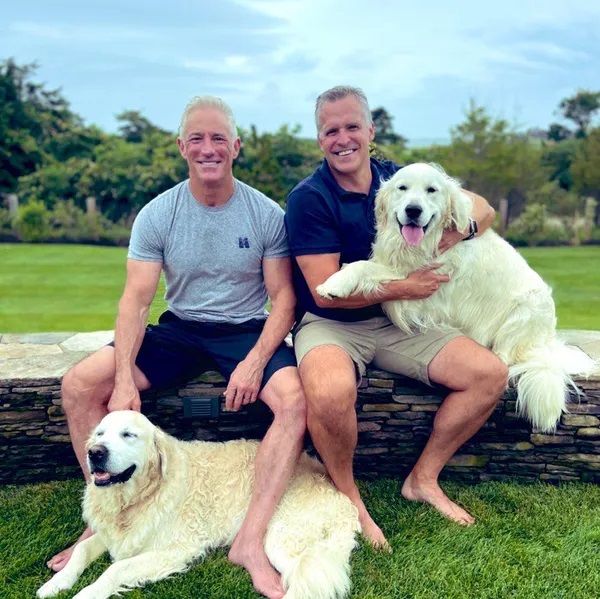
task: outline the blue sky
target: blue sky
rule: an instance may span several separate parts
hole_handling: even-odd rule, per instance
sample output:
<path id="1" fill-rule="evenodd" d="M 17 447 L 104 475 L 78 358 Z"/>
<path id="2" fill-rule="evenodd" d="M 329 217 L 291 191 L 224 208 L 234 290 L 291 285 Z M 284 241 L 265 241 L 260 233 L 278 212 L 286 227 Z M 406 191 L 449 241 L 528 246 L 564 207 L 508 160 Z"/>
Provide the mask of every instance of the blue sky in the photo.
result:
<path id="1" fill-rule="evenodd" d="M 393 115 L 395 130 L 411 140 L 433 141 L 448 138 L 450 128 L 461 121 L 470 98 L 487 107 L 494 116 L 506 118 L 520 128 L 545 127 L 556 118 L 558 102 L 580 89 L 600 90 L 600 2 L 593 0 L 508 0 L 486 4 L 480 1 L 336 0 L 151 0 L 25 1 L 3 2 L 0 30 L 0 59 L 14 57 L 18 63 L 39 62 L 38 80 L 61 90 L 79 115 L 109 131 L 116 131 L 115 115 L 124 110 L 137 109 L 158 126 L 175 131 L 183 108 L 191 96 L 208 93 L 221 96 L 232 106 L 240 127 L 255 124 L 260 131 L 274 131 L 283 124 L 302 125 L 302 136 L 314 137 L 313 106 L 317 94 L 336 84 L 358 85 L 366 91 L 372 107 L 383 106 Z"/>

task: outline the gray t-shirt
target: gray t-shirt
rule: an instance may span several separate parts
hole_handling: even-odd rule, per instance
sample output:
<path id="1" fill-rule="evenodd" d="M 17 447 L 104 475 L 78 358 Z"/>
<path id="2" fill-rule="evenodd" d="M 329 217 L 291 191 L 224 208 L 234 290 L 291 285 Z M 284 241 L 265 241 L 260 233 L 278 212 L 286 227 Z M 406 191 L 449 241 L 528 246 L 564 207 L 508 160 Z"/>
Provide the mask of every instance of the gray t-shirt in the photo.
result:
<path id="1" fill-rule="evenodd" d="M 237 324 L 253 318 L 265 319 L 266 313 L 267 294 L 263 279 L 262 262 L 264 258 L 278 258 L 290 256 L 282 208 L 262 193 L 236 179 L 234 193 L 227 203 L 218 207 L 208 207 L 195 200 L 189 188 L 189 180 L 184 181 L 150 201 L 139 213 L 133 225 L 129 248 L 128 257 L 136 260 L 162 263 L 166 281 L 166 296 L 169 310 L 182 319 L 206 322 L 225 322 Z"/>

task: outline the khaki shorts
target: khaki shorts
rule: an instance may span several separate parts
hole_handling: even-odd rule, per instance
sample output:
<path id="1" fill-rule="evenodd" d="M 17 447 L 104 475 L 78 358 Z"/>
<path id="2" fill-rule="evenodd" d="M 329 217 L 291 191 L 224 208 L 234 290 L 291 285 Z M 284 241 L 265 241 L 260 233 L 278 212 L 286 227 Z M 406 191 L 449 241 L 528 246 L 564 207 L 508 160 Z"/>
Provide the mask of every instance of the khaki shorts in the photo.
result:
<path id="1" fill-rule="evenodd" d="M 310 350 L 323 345 L 337 345 L 347 352 L 357 367 L 359 381 L 365 374 L 367 365 L 372 362 L 375 367 L 391 372 L 404 375 L 431 385 L 428 374 L 428 366 L 433 359 L 446 344 L 462 335 L 458 331 L 452 330 L 428 331 L 424 333 L 418 331 L 408 334 L 398 328 L 386 317 L 375 317 L 367 320 L 355 322 L 342 322 L 323 318 L 306 312 L 295 332 L 294 345 L 298 366 Z"/>

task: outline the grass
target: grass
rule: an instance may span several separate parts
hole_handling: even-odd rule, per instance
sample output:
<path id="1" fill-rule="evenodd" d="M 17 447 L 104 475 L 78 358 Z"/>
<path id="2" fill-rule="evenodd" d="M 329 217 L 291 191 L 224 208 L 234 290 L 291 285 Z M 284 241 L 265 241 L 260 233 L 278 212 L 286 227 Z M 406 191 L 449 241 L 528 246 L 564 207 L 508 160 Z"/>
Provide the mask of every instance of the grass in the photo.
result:
<path id="1" fill-rule="evenodd" d="M 557 310 L 559 328 L 568 329 L 577 329 L 600 330 L 600 246 L 583 246 L 581 247 L 534 248 L 524 248 L 521 252 L 533 269 L 537 271 L 552 288 Z"/>
<path id="2" fill-rule="evenodd" d="M 447 491 L 478 518 L 475 526 L 465 529 L 445 520 L 429 507 L 403 501 L 399 495 L 400 481 L 382 480 L 361 485 L 365 500 L 377 522 L 383 527 L 395 551 L 391 555 L 375 553 L 363 544 L 352 557 L 352 599 L 591 599 L 600 597 L 600 487 L 583 483 L 558 486 L 490 483 L 469 487 L 447 483 Z M 126 249 L 80 246 L 0 244 L 0 332 L 89 331 L 113 328 L 118 299 L 124 284 Z M 0 599 L 33 597 L 36 589 L 49 577 L 44 561 L 73 541 L 83 528 L 80 515 L 81 481 L 0 488 Z M 600 247 L 523 249 L 523 255 L 553 288 L 561 328 L 600 329 L 600 279 L 598 275 Z M 222 549 L 186 573 L 127 594 L 133 599 L 231 599 L 257 599 L 246 574 L 228 562 Z M 87 571 L 75 590 L 93 581 L 109 563 L 105 557 Z M 151 309 L 150 320 L 155 320 L 165 306 L 161 289 Z"/>
<path id="3" fill-rule="evenodd" d="M 365 499 L 375 518 L 387 533 L 394 550 L 393 554 L 378 554 L 362 544 L 352 557 L 352 599 L 593 599 L 600 595 L 600 487 L 587 484 L 569 484 L 558 487 L 540 484 L 523 486 L 506 483 L 491 483 L 470 487 L 447 483 L 448 492 L 476 515 L 477 525 L 465 529 L 444 519 L 428 506 L 406 502 L 399 497 L 399 483 L 391 479 L 361 485 Z M 48 557 L 75 539 L 81 529 L 79 501 L 82 493 L 82 482 L 70 481 L 0 489 L 0 598 L 21 599 L 34 596 L 35 591 L 50 575 L 44 565 Z M 188 572 L 134 591 L 127 595 L 133 599 L 257 598 L 246 573 L 227 562 L 225 550 L 219 550 L 194 566 Z M 109 564 L 105 556 L 84 574 L 75 591 L 92 582 Z M 61 597 L 72 597 L 74 593 L 65 593 Z"/>
<path id="4" fill-rule="evenodd" d="M 126 253 L 125 248 L 67 245 L 0 244 L 0 332 L 7 333 L 108 330 L 113 328 L 119 298 L 124 285 Z M 600 246 L 556 248 L 527 248 L 521 251 L 531 265 L 553 287 L 557 308 L 559 328 L 571 328 L 600 330 L 600 277 L 597 272 L 600 261 Z M 151 309 L 150 320 L 154 322 L 165 307 L 163 282 Z"/>
<path id="5" fill-rule="evenodd" d="M 83 332 L 113 329 L 118 303 L 125 281 L 126 248 L 73 245 L 50 245 L 0 244 L 0 332 L 7 333 L 55 332 L 70 331 Z M 162 280 L 150 314 L 150 320 L 155 321 L 166 306 L 163 298 L 164 286 Z"/>

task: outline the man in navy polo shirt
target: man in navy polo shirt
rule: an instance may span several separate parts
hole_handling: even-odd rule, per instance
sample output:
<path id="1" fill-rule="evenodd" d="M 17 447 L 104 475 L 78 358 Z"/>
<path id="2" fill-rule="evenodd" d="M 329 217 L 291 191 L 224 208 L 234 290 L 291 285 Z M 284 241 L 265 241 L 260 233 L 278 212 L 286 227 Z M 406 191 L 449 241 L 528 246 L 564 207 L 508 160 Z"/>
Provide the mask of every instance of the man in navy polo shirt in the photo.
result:
<path id="1" fill-rule="evenodd" d="M 382 179 L 387 179 L 401 167 L 392 163 L 378 161 L 369 157 L 369 143 L 374 137 L 374 127 L 366 97 L 360 89 L 338 85 L 317 98 L 315 114 L 319 144 L 326 158 L 315 173 L 297 185 L 288 197 L 286 223 L 294 264 L 295 285 L 298 299 L 295 351 L 308 404 L 308 429 L 334 483 L 357 506 L 364 536 L 376 546 L 386 546 L 385 537 L 366 509 L 354 480 L 352 463 L 357 440 L 357 420 L 355 410 L 357 379 L 364 375 L 368 363 L 433 384 L 445 384 L 451 391 L 437 412 L 432 433 L 425 448 L 402 487 L 402 494 L 406 499 L 429 503 L 450 519 L 465 525 L 475 522 L 470 514 L 447 497 L 438 484 L 438 475 L 455 451 L 483 425 L 493 410 L 507 383 L 507 368 L 492 352 L 454 331 L 432 331 L 408 335 L 394 326 L 381 311 L 380 302 L 397 299 L 424 299 L 450 279 L 436 272 L 434 267 L 412 273 L 407 279 L 389 282 L 377 296 L 354 295 L 348 298 L 327 300 L 317 295 L 316 288 L 345 263 L 369 258 L 375 231 L 374 198 Z M 473 218 L 482 232 L 490 227 L 495 212 L 482 197 L 470 194 L 473 199 Z M 446 231 L 440 247 L 444 250 L 469 236 L 469 231 Z"/>

